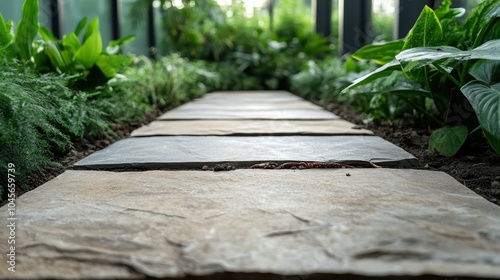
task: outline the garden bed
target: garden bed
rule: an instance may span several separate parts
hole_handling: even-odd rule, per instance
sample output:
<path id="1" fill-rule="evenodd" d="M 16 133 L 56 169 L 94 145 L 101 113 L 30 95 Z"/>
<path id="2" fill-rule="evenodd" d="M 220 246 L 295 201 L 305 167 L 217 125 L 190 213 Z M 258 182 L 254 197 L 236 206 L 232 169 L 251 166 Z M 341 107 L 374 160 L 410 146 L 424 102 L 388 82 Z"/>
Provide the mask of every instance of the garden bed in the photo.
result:
<path id="1" fill-rule="evenodd" d="M 391 142 L 412 154 L 418 159 L 418 168 L 425 170 L 443 171 L 455 178 L 456 180 L 494 204 L 500 205 L 500 157 L 493 152 L 487 145 L 476 147 L 476 150 L 465 153 L 459 153 L 452 157 L 445 157 L 438 154 L 430 152 L 427 148 L 428 140 L 430 132 L 424 128 L 419 127 L 410 120 L 399 124 L 391 124 L 385 121 L 377 120 L 370 122 L 363 122 L 363 114 L 346 105 L 342 105 L 335 103 L 331 103 L 323 107 L 345 119 L 367 129 L 371 130 L 377 135 Z"/>

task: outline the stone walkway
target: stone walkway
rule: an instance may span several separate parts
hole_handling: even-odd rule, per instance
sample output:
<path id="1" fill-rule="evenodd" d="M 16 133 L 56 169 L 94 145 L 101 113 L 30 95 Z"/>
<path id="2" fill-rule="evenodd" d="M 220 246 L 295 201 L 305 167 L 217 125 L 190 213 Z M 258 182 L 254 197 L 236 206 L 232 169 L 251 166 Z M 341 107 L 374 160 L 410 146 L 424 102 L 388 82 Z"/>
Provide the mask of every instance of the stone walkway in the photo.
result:
<path id="1" fill-rule="evenodd" d="M 287 92 L 221 92 L 210 94 L 168 112 L 149 125 L 136 130 L 131 136 L 89 156 L 76 164 L 75 168 L 19 198 L 16 207 L 16 274 L 7 270 L 8 230 L 0 231 L 3 266 L 0 278 L 111 278 L 132 279 L 148 277 L 173 278 L 188 276 L 214 276 L 218 279 L 353 279 L 365 276 L 405 276 L 422 279 L 441 279 L 445 277 L 476 278 L 500 278 L 500 209 L 477 195 L 445 173 L 410 169 L 417 160 L 405 151 L 317 106 Z M 353 169 L 306 169 L 284 170 L 250 169 L 251 165 L 268 161 L 279 163 L 294 161 L 346 163 L 358 167 Z M 208 171 L 221 164 L 228 164 L 237 170 L 218 172 Z M 3 206 L 0 215 L 7 222 L 8 208 Z M 370 168 L 370 161 L 385 168 Z"/>

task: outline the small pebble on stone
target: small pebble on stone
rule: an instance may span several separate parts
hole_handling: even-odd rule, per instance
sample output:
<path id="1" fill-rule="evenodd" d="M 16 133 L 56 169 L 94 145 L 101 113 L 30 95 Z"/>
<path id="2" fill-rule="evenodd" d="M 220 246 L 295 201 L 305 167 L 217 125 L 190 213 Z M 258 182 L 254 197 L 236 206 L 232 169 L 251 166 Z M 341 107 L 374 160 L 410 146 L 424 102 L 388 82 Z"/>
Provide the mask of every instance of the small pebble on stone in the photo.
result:
<path id="1" fill-rule="evenodd" d="M 209 166 L 205 165 L 202 167 L 203 172 L 204 171 L 208 171 L 209 170 Z"/>
<path id="2" fill-rule="evenodd" d="M 494 188 L 499 188 L 500 186 L 500 182 L 498 181 L 494 181 L 491 183 L 491 187 Z"/>

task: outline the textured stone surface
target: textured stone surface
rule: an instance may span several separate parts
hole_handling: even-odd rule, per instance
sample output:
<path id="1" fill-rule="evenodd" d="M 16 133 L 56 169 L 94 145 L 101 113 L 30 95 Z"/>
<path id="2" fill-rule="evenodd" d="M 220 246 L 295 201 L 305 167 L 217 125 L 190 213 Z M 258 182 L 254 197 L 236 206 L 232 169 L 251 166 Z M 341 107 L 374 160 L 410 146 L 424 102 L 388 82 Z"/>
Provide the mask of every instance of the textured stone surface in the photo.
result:
<path id="1" fill-rule="evenodd" d="M 293 109 L 312 109 L 323 110 L 323 108 L 310 102 L 302 100 L 285 101 L 253 100 L 238 101 L 230 98 L 217 100 L 211 99 L 203 99 L 203 98 L 181 105 L 173 110 L 270 110 Z"/>
<path id="2" fill-rule="evenodd" d="M 69 171 L 39 188 L 24 195 L 17 200 L 16 274 L 0 269 L 0 278 L 100 278 L 177 277 L 185 275 L 209 275 L 216 272 L 251 273 L 274 273 L 280 275 L 307 275 L 315 273 L 385 276 L 392 275 L 420 275 L 500 277 L 500 209 L 469 190 L 444 173 L 411 170 L 361 169 L 335 170 L 238 170 L 230 172 L 164 171 L 121 173 L 89 171 Z M 0 231 L 0 247 L 2 264 L 6 267 L 7 233 L 6 229 Z M 0 219 L 7 220 L 7 205 L 0 210 Z"/>
<path id="3" fill-rule="evenodd" d="M 269 135 L 364 135 L 369 135 L 373 134 L 371 131 L 363 129 L 356 129 L 355 125 L 344 120 L 339 119 L 337 120 L 299 121 L 265 120 L 202 120 L 180 121 L 155 121 L 132 132 L 131 136 L 149 136 L 172 135 Z"/>
<path id="4" fill-rule="evenodd" d="M 203 95 L 199 100 L 206 100 L 215 101 L 224 100 L 224 102 L 229 100 L 240 101 L 256 101 L 271 102 L 298 101 L 304 101 L 304 99 L 289 92 L 283 91 L 232 91 L 230 92 L 214 92 Z"/>
<path id="5" fill-rule="evenodd" d="M 218 92 L 206 94 L 201 98 L 193 101 L 171 110 L 159 117 L 162 120 L 185 120 L 208 119 L 223 120 L 228 119 L 275 120 L 279 119 L 319 120 L 323 120 L 338 119 L 339 117 L 332 113 L 299 97 L 287 92 L 267 92 L 258 91 L 254 92 Z"/>
<path id="6" fill-rule="evenodd" d="M 386 166 L 410 166 L 416 161 L 414 157 L 402 149 L 383 139 L 375 136 L 262 136 L 258 137 L 244 136 L 165 136 L 163 137 L 150 137 L 130 138 L 119 141 L 104 149 L 96 152 L 76 163 L 74 167 L 101 168 L 122 168 L 126 167 L 157 168 L 198 168 L 207 163 L 231 162 L 237 166 L 247 166 L 252 163 L 267 161 L 283 162 L 288 161 L 331 161 L 348 163 L 365 162 L 371 161 Z"/>
<path id="7" fill-rule="evenodd" d="M 173 109 L 160 116 L 158 119 L 163 120 L 187 120 L 210 119 L 220 120 L 230 119 L 269 120 L 323 120 L 338 119 L 339 117 L 332 113 L 325 110 L 313 109 L 268 109 L 264 110 L 232 109 Z"/>

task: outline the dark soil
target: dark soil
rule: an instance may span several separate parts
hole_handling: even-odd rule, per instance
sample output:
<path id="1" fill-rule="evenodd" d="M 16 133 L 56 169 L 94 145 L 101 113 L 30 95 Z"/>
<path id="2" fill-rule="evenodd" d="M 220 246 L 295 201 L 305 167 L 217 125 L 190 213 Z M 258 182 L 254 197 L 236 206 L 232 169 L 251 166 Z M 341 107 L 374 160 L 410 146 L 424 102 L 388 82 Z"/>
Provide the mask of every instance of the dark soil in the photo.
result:
<path id="1" fill-rule="evenodd" d="M 363 114 L 353 109 L 349 106 L 336 104 L 329 104 L 324 107 L 328 110 L 345 119 L 363 128 L 369 129 L 379 136 L 397 145 L 418 158 L 418 169 L 438 171 L 445 172 L 470 189 L 494 204 L 500 205 L 500 156 L 496 155 L 485 143 L 461 152 L 454 156 L 449 158 L 431 152 L 427 149 L 428 139 L 431 131 L 416 124 L 411 120 L 403 121 L 397 124 L 391 124 L 385 121 L 378 120 L 369 122 L 363 120 Z"/>
<path id="2" fill-rule="evenodd" d="M 455 178 L 455 179 L 494 204 L 500 205 L 500 156 L 496 155 L 488 147 L 483 146 L 473 151 L 464 152 L 450 158 L 445 157 L 429 152 L 426 147 L 430 131 L 424 128 L 419 128 L 410 121 L 405 123 L 393 124 L 383 121 L 377 121 L 369 122 L 363 121 L 363 114 L 345 105 L 329 104 L 324 107 L 345 119 L 363 128 L 369 129 L 379 136 L 404 149 L 418 158 L 419 163 L 417 168 L 426 170 L 443 171 Z M 138 121 L 117 125 L 111 129 L 117 134 L 111 139 L 107 137 L 87 139 L 74 144 L 74 149 L 63 155 L 59 155 L 55 160 L 64 166 L 60 168 L 46 167 L 44 174 L 36 173 L 30 177 L 30 186 L 39 186 L 59 175 L 76 162 L 90 154 L 107 146 L 118 140 L 128 137 L 133 130 L 149 123 L 163 112 L 155 112 L 148 115 Z M 212 168 L 206 167 L 207 170 L 222 171 L 234 170 L 234 166 L 226 165 Z"/>

